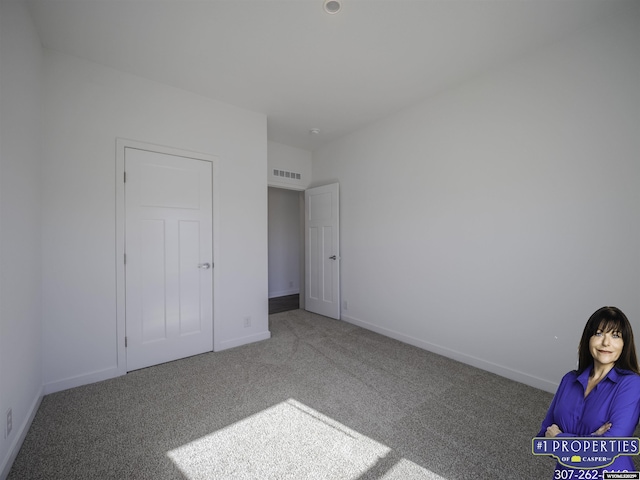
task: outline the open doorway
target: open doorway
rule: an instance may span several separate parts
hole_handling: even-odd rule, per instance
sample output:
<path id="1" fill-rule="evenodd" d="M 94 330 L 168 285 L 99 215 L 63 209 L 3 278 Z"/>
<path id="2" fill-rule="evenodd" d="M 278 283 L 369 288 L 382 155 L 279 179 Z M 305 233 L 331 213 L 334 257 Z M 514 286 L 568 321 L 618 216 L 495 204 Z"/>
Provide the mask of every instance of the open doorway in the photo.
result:
<path id="1" fill-rule="evenodd" d="M 300 295 L 304 290 L 304 192 L 280 188 L 268 187 L 268 274 L 269 314 L 300 308 L 304 308 L 304 295 Z"/>

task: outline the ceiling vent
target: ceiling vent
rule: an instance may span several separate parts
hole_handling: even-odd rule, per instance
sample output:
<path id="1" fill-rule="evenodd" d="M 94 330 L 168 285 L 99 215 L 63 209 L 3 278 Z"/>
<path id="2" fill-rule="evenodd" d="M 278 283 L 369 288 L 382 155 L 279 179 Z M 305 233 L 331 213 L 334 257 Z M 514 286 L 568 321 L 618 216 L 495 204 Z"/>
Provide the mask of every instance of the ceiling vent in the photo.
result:
<path id="1" fill-rule="evenodd" d="M 301 175 L 302 174 L 293 172 L 280 170 L 278 169 L 274 169 L 273 172 L 273 176 L 297 180 L 301 180 Z"/>

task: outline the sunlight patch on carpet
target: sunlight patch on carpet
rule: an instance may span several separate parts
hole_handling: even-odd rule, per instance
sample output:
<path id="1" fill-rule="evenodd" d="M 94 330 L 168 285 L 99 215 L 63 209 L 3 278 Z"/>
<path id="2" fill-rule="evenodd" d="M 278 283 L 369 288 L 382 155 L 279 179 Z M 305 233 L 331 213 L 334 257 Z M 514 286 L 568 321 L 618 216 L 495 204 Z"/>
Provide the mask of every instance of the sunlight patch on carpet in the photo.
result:
<path id="1" fill-rule="evenodd" d="M 321 478 L 355 480 L 374 470 L 378 473 L 377 478 L 387 480 L 413 478 L 447 480 L 404 458 L 395 459 L 391 449 L 357 432 L 295 400 L 289 399 L 218 431 L 170 451 L 166 453 L 187 479 L 192 480 L 217 478 L 224 479 L 317 479 Z"/>

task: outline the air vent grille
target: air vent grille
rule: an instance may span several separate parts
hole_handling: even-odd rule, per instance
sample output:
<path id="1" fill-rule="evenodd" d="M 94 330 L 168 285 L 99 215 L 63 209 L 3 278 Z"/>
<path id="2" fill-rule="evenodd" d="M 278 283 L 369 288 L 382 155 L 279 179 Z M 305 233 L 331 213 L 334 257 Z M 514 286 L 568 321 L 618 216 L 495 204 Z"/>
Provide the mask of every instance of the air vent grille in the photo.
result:
<path id="1" fill-rule="evenodd" d="M 293 172 L 276 169 L 274 169 L 273 172 L 273 176 L 277 177 L 281 177 L 290 179 L 299 180 L 301 179 L 301 175 L 302 174 Z"/>

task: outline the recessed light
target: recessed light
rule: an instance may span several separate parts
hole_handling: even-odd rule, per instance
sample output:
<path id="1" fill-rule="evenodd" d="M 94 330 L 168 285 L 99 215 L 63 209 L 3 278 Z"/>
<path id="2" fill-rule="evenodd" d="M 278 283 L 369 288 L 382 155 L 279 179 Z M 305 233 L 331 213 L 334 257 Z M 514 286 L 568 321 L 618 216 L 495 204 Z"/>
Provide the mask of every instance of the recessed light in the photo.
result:
<path id="1" fill-rule="evenodd" d="M 338 0 L 324 0 L 323 9 L 329 14 L 334 14 L 338 13 L 341 9 L 342 6 L 340 1 Z"/>
<path id="2" fill-rule="evenodd" d="M 312 128 L 309 130 L 309 134 L 316 135 L 320 134 L 320 129 L 318 128 Z"/>

